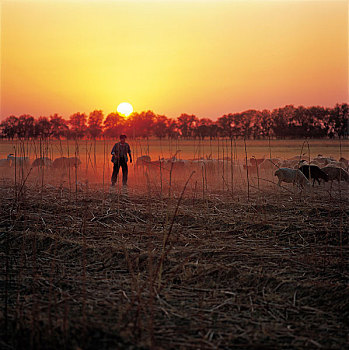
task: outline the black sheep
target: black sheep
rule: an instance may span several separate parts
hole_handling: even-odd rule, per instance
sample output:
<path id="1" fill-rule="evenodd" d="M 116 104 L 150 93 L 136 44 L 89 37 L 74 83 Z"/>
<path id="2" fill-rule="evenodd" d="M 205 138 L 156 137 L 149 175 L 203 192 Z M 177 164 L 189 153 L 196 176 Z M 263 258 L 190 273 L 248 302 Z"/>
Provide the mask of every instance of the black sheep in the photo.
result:
<path id="1" fill-rule="evenodd" d="M 315 165 L 302 165 L 299 169 L 307 178 L 308 179 L 312 178 L 313 180 L 313 187 L 316 179 L 320 186 L 320 179 L 322 179 L 326 182 L 328 182 L 329 178 L 328 175 L 317 166 Z M 310 174 L 310 178 L 309 176 Z"/>

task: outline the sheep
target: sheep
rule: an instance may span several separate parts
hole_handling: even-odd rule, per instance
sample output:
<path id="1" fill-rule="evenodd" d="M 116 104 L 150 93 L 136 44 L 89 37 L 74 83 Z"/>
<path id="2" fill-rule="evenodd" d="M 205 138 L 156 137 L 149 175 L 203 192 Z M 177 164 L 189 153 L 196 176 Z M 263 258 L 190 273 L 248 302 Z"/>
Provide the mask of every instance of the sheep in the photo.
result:
<path id="1" fill-rule="evenodd" d="M 143 155 L 143 156 L 138 157 L 136 161 L 136 165 L 137 167 L 139 166 L 143 166 L 151 162 L 151 157 L 147 155 Z"/>
<path id="2" fill-rule="evenodd" d="M 295 160 L 300 161 L 301 160 L 303 156 L 301 155 L 298 155 L 294 156 L 290 158 L 286 159 L 289 160 Z"/>
<path id="3" fill-rule="evenodd" d="M 196 168 L 199 171 L 203 166 L 205 170 L 206 169 L 207 172 L 214 172 L 219 165 L 218 160 L 214 159 L 206 159 L 200 158 L 202 159 L 197 159 L 191 160 L 189 161 L 189 165 Z"/>
<path id="4" fill-rule="evenodd" d="M 315 183 L 315 179 L 320 185 L 320 179 L 322 179 L 326 182 L 328 182 L 329 178 L 328 175 L 317 166 L 315 165 L 302 165 L 299 169 L 307 178 L 308 180 L 309 178 L 313 179 L 313 187 Z"/>
<path id="5" fill-rule="evenodd" d="M 29 157 L 18 157 L 11 153 L 7 157 L 8 160 L 11 160 L 11 167 L 14 163 L 15 165 L 16 166 L 29 166 Z"/>
<path id="6" fill-rule="evenodd" d="M 52 166 L 52 160 L 50 158 L 44 157 L 40 157 L 42 158 L 38 158 L 33 161 L 32 166 L 33 168 L 36 167 Z"/>
<path id="7" fill-rule="evenodd" d="M 11 166 L 12 160 L 7 158 L 5 159 L 0 159 L 0 168 L 10 168 Z"/>
<path id="8" fill-rule="evenodd" d="M 79 158 L 75 157 L 68 157 L 70 158 L 65 157 L 61 157 L 55 159 L 52 164 L 52 167 L 56 169 L 61 168 L 77 167 L 81 165 L 81 162 Z"/>
<path id="9" fill-rule="evenodd" d="M 306 161 L 304 160 L 299 158 L 297 159 L 293 159 L 285 160 L 279 165 L 284 168 L 289 168 L 298 169 L 300 165 L 304 163 Z"/>
<path id="10" fill-rule="evenodd" d="M 251 158 L 250 159 L 250 164 L 253 166 L 258 166 L 266 159 L 264 158 L 258 159 L 254 157 L 253 157 Z"/>
<path id="11" fill-rule="evenodd" d="M 322 168 L 321 170 L 327 174 L 328 176 L 329 181 L 334 182 L 332 181 L 336 180 L 339 182 L 342 180 L 348 182 L 349 182 L 349 174 L 347 171 L 340 167 L 330 166 L 332 165 L 327 165 L 327 166 Z"/>
<path id="12" fill-rule="evenodd" d="M 349 162 L 346 158 L 342 157 L 339 159 L 339 162 L 343 163 L 344 165 L 345 163 L 345 169 L 348 169 L 349 165 Z"/>
<path id="13" fill-rule="evenodd" d="M 317 157 L 312 160 L 313 163 L 317 165 L 320 165 L 325 166 L 330 163 L 330 162 L 335 161 L 332 157 L 323 157 L 320 153 Z"/>
<path id="14" fill-rule="evenodd" d="M 297 169 L 285 168 L 279 168 L 281 169 L 276 170 L 274 176 L 277 176 L 279 180 L 278 185 L 280 186 L 282 182 L 297 184 L 303 188 L 303 187 L 308 186 L 310 185 L 308 180 L 301 171 Z"/>
<path id="15" fill-rule="evenodd" d="M 319 167 L 322 167 L 326 165 L 325 163 L 317 161 L 318 160 L 311 160 L 310 163 L 311 165 L 315 165 Z"/>
<path id="16" fill-rule="evenodd" d="M 269 158 L 271 159 L 266 159 L 260 164 L 259 168 L 262 170 L 275 170 L 273 169 L 278 168 L 281 163 L 280 159 L 276 158 Z"/>
<path id="17" fill-rule="evenodd" d="M 328 166 L 337 167 L 345 169 L 347 168 L 345 163 L 340 161 L 332 161 L 330 162 L 325 166 Z"/>
<path id="18" fill-rule="evenodd" d="M 249 173 L 252 174 L 257 174 L 258 172 L 258 166 L 254 165 L 249 165 L 243 164 L 243 169 L 247 171 L 247 169 Z"/>
<path id="19" fill-rule="evenodd" d="M 179 169 L 183 170 L 185 167 L 185 166 L 189 164 L 189 162 L 187 160 L 177 159 L 173 157 L 165 161 L 165 167 L 167 166 L 170 170 L 172 167 L 173 171 L 175 169 Z"/>

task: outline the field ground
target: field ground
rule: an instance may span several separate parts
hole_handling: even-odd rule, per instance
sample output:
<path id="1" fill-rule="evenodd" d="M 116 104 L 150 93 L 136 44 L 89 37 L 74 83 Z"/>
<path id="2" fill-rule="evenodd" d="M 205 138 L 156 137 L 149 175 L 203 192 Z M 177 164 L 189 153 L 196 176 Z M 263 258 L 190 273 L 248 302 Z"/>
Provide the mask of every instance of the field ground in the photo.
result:
<path id="1" fill-rule="evenodd" d="M 103 176 L 87 182 L 85 176 L 97 173 L 94 168 L 62 174 L 19 169 L 1 174 L 0 182 L 1 210 L 0 233 L 1 302 L 0 347 L 6 349 L 198 349 L 346 349 L 349 342 L 349 219 L 348 183 L 321 184 L 304 191 L 288 184 L 278 188 L 272 174 L 261 174 L 261 178 L 231 175 L 225 168 L 211 174 L 198 171 L 194 174 L 177 172 L 160 174 L 141 170 L 131 171 L 129 190 L 117 187 L 112 191 L 108 188 L 110 171 L 103 161 Z M 310 145 L 314 157 L 326 147 L 332 151 L 322 153 L 339 157 L 339 144 Z M 302 140 L 289 153 L 279 154 L 285 158 L 301 153 Z M 1 143 L 1 155 L 9 151 Z M 272 149 L 272 156 L 276 155 L 281 146 Z M 341 144 L 343 155 L 349 144 Z"/>

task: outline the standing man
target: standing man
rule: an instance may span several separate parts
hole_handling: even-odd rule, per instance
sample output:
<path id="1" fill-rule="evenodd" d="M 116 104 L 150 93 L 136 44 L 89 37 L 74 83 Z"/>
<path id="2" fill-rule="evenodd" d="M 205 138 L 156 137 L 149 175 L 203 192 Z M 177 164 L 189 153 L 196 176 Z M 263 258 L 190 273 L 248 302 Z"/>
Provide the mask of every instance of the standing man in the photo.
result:
<path id="1" fill-rule="evenodd" d="M 112 156 L 112 162 L 114 163 L 112 176 L 111 181 L 111 186 L 115 186 L 117 179 L 120 167 L 121 165 L 123 177 L 122 182 L 123 182 L 123 186 L 127 186 L 128 172 L 128 167 L 127 163 L 128 159 L 127 154 L 130 158 L 130 163 L 132 163 L 132 159 L 131 152 L 129 144 L 125 142 L 127 136 L 123 134 L 120 137 L 120 142 L 116 143 L 113 147 L 111 152 Z"/>

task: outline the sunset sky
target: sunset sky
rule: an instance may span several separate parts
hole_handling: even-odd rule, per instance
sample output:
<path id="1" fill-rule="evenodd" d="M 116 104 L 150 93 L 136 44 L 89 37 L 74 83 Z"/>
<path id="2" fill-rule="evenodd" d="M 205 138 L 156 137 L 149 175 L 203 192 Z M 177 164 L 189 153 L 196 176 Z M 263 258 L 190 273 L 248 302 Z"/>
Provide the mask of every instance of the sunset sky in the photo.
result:
<path id="1" fill-rule="evenodd" d="M 182 112 L 215 119 L 223 114 L 251 109 L 270 109 L 288 104 L 309 106 L 314 105 L 332 106 L 336 103 L 348 102 L 348 1 L 231 1 L 227 0 L 155 1 L 66 1 L 18 1 L 4 0 L 1 6 L 1 118 L 28 113 L 36 117 L 57 113 L 67 118 L 75 112 L 89 112 L 101 108 L 105 114 L 116 111 L 118 103 L 129 101 L 137 112 L 149 109 L 169 117 L 178 117 Z"/>

